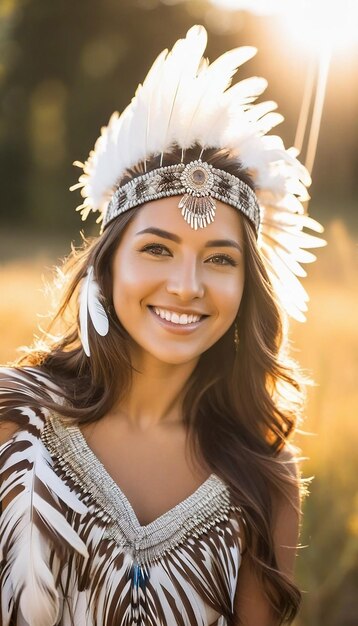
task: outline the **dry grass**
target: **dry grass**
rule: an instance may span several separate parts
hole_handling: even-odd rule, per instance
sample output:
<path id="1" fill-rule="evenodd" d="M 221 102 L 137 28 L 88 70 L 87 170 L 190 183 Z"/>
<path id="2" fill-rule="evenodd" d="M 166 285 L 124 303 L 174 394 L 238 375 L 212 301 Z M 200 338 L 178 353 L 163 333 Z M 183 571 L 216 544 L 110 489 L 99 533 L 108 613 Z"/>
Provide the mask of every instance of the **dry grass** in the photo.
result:
<path id="1" fill-rule="evenodd" d="M 296 440 L 304 455 L 310 458 L 304 465 L 304 475 L 315 475 L 310 497 L 306 500 L 302 542 L 310 547 L 303 550 L 298 561 L 298 578 L 301 587 L 307 591 L 297 626 L 354 626 L 358 610 L 358 602 L 355 590 L 358 574 L 358 497 L 357 486 L 358 466 L 357 443 L 358 371 L 357 292 L 358 266 L 355 242 L 342 223 L 337 221 L 331 224 L 327 230 L 328 247 L 319 251 L 319 262 L 308 268 L 309 277 L 305 280 L 311 299 L 307 324 L 293 324 L 291 331 L 294 354 L 317 384 L 309 392 L 306 420 L 302 428 L 313 433 L 307 436 L 298 435 Z M 49 251 L 34 259 L 15 260 L 0 265 L 0 325 L 1 331 L 0 362 L 4 363 L 17 357 L 16 347 L 31 342 L 33 330 L 41 319 L 36 314 L 46 314 L 48 305 L 42 292 L 43 282 L 42 276 L 49 277 L 55 255 Z"/>
<path id="2" fill-rule="evenodd" d="M 0 362 L 4 363 L 18 357 L 17 347 L 31 342 L 34 330 L 41 320 L 38 314 L 45 314 L 47 310 L 46 298 L 42 291 L 43 285 L 42 278 L 44 266 L 48 260 L 44 258 L 35 262 L 16 262 L 6 265 L 0 266 L 0 291 L 2 295 L 0 307 L 0 325 L 1 329 Z"/>

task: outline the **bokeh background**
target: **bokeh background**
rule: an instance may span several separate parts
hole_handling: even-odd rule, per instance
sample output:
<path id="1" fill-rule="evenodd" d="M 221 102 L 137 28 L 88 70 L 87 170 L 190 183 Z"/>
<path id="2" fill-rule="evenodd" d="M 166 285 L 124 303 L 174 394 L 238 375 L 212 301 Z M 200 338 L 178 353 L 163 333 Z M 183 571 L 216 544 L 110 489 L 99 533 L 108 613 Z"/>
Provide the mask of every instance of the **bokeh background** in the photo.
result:
<path id="1" fill-rule="evenodd" d="M 49 309 L 45 285 L 51 278 L 54 266 L 70 252 L 70 243 L 81 245 L 80 229 L 88 236 L 99 232 L 93 218 L 83 224 L 74 209 L 80 201 L 79 193 L 68 191 L 80 173 L 72 164 L 75 159 L 84 160 L 114 109 L 122 111 L 159 51 L 170 46 L 195 23 L 203 23 L 209 32 L 208 57 L 212 59 L 229 48 L 241 45 L 257 45 L 258 55 L 241 69 L 240 76 L 263 75 L 270 81 L 265 97 L 276 100 L 286 120 L 278 129 L 287 147 L 294 143 L 306 78 L 310 71 L 317 81 L 319 63 L 326 46 L 331 56 L 311 191 L 310 215 L 323 223 L 328 246 L 318 251 L 318 259 L 304 280 L 311 299 L 306 324 L 293 323 L 290 330 L 293 354 L 316 383 L 309 389 L 306 418 L 295 440 L 307 458 L 303 467 L 305 476 L 315 476 L 305 505 L 302 542 L 297 569 L 297 580 L 304 593 L 303 608 L 295 626 L 352 626 L 358 624 L 358 457 L 357 453 L 358 363 L 357 233 L 358 159 L 358 35 L 354 34 L 358 23 L 358 3 L 354 0 L 310 0 L 286 0 L 283 19 L 280 0 L 181 0 L 0 0 L 0 363 L 9 363 L 20 355 L 18 346 L 30 344 Z M 302 3 L 306 10 L 298 20 L 294 5 Z M 305 142 L 301 154 L 304 161 Z"/>

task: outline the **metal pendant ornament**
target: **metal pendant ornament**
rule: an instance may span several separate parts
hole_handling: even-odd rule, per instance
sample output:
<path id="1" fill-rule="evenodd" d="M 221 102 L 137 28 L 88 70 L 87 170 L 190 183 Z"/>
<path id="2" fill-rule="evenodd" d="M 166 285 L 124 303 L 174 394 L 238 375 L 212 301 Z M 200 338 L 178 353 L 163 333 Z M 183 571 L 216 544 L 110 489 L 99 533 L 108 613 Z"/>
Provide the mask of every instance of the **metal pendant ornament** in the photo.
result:
<path id="1" fill-rule="evenodd" d="M 182 214 L 186 222 L 195 230 L 199 228 L 204 228 L 209 224 L 214 221 L 216 206 L 215 200 L 210 196 L 214 183 L 214 176 L 212 170 L 212 166 L 207 163 L 198 160 L 190 163 L 186 166 L 181 176 L 181 181 L 186 189 L 186 193 L 180 201 L 178 207 L 182 209 Z"/>

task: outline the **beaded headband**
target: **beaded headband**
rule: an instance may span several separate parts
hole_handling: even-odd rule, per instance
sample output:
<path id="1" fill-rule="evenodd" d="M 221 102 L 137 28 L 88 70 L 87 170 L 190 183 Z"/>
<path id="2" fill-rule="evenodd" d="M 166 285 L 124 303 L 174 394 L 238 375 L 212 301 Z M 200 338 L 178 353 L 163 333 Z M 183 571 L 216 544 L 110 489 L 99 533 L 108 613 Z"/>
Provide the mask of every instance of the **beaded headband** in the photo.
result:
<path id="1" fill-rule="evenodd" d="M 149 201 L 167 197 L 179 195 L 183 196 L 179 202 L 178 207 L 182 209 L 182 214 L 185 220 L 193 229 L 204 228 L 214 220 L 216 208 L 215 198 L 240 210 L 253 224 L 257 234 L 260 221 L 260 208 L 253 190 L 245 183 L 233 175 L 200 160 L 196 160 L 186 164 L 181 163 L 174 165 L 161 167 L 137 177 L 117 188 L 110 201 L 103 217 L 102 230 L 116 217 L 129 209 Z"/>

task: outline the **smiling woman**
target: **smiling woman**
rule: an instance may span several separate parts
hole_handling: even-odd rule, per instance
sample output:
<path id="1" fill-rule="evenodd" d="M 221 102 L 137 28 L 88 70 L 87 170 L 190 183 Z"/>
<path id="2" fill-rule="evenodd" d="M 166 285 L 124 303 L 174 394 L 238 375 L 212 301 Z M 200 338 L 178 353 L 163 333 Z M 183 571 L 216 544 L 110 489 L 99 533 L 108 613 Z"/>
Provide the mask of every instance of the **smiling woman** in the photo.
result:
<path id="1" fill-rule="evenodd" d="M 1 612 L 3 626 L 67 626 L 85 623 L 90 626 L 259 626 L 271 626 L 294 620 L 301 597 L 292 577 L 300 522 L 300 479 L 292 447 L 287 442 L 302 407 L 300 370 L 287 357 L 282 306 L 301 320 L 307 297 L 296 276 L 302 276 L 301 262 L 313 260 L 305 248 L 320 245 L 320 240 L 302 232 L 303 226 L 319 230 L 319 225 L 304 214 L 299 199 L 304 196 L 308 174 L 277 138 L 263 136 L 279 120 L 271 114 L 272 103 L 251 104 L 264 85 L 256 78 L 227 89 L 236 68 L 253 53 L 248 47 L 229 52 L 210 66 L 202 58 L 207 36 L 203 27 L 194 27 L 171 51 L 160 54 L 135 98 L 120 118 L 115 113 L 83 168 L 79 183 L 84 199 L 82 214 L 101 210 L 102 234 L 72 252 L 60 271 L 66 283 L 49 331 L 61 322 L 62 335 L 48 334 L 19 361 L 1 372 L 0 490 Z"/>
<path id="2" fill-rule="evenodd" d="M 143 371 L 142 361 L 150 356 L 169 364 L 190 363 L 194 365 L 199 356 L 217 342 L 234 323 L 240 305 L 244 284 L 244 262 L 242 252 L 242 236 L 241 215 L 219 201 L 215 222 L 199 232 L 188 228 L 177 209 L 178 201 L 174 197 L 150 202 L 137 212 L 128 226 L 113 259 L 113 303 L 115 312 L 137 348 L 135 365 L 138 370 Z M 159 223 L 160 229 L 152 226 Z"/>

